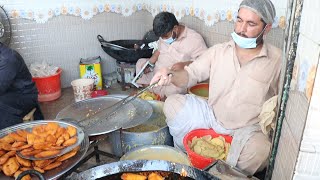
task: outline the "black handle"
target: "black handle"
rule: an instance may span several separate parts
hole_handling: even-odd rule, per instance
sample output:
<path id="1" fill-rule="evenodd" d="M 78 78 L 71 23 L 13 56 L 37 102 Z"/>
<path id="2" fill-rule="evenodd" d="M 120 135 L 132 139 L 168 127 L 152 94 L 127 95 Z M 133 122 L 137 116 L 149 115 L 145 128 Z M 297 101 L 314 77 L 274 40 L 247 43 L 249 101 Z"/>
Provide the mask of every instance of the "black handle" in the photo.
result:
<path id="1" fill-rule="evenodd" d="M 104 47 L 111 48 L 114 50 L 133 50 L 125 47 L 119 46 L 121 45 L 114 44 L 110 42 L 104 40 L 104 39 L 101 35 L 97 35 L 97 38 L 100 43 L 102 48 Z"/>
<path id="2" fill-rule="evenodd" d="M 34 170 L 27 170 L 25 171 L 24 171 L 18 175 L 19 176 L 15 179 L 17 180 L 21 180 L 25 175 L 30 174 L 36 175 L 40 180 L 45 180 L 44 176 L 38 171 Z"/>
<path id="3" fill-rule="evenodd" d="M 100 43 L 104 42 L 108 42 L 106 41 L 105 41 L 103 37 L 101 35 L 97 35 L 97 38 Z"/>

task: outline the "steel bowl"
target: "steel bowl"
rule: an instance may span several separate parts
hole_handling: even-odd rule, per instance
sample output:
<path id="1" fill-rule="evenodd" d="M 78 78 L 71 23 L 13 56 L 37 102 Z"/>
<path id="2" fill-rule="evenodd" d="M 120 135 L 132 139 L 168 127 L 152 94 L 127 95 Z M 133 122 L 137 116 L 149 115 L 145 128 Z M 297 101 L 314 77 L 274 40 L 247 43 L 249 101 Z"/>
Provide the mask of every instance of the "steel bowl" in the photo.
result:
<path id="1" fill-rule="evenodd" d="M 160 160 L 171 161 L 169 162 L 184 164 L 189 166 L 191 165 L 186 154 L 176 148 L 170 146 L 164 145 L 148 145 L 146 146 L 138 147 L 131 150 L 121 157 L 120 160 Z"/>

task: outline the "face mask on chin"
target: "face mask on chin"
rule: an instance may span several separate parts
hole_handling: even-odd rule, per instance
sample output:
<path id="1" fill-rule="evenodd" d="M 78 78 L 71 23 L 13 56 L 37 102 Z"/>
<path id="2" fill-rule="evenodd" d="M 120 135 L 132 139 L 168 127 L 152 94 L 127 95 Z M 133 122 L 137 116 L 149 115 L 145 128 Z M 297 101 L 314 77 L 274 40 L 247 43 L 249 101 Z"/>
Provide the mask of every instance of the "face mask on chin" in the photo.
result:
<path id="1" fill-rule="evenodd" d="M 170 38 L 166 39 L 162 39 L 164 42 L 170 45 L 171 44 L 177 39 L 175 38 L 173 38 L 173 32 L 172 30 L 172 34 Z"/>
<path id="2" fill-rule="evenodd" d="M 259 35 L 255 38 L 246 38 L 239 35 L 235 32 L 231 33 L 231 35 L 236 44 L 240 47 L 245 49 L 249 49 L 256 48 L 257 46 L 257 39 L 262 35 L 266 28 L 266 25 Z"/>

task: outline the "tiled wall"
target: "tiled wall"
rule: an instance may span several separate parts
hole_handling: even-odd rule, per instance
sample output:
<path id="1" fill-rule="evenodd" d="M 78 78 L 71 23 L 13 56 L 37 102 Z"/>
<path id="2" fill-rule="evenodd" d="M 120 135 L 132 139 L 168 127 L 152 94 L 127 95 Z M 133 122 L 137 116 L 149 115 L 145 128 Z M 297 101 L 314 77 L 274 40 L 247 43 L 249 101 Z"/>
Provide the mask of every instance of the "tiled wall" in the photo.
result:
<path id="1" fill-rule="evenodd" d="M 36 23 L 33 21 L 22 19 L 12 19 L 13 38 L 10 46 L 19 51 L 28 65 L 34 62 L 38 62 L 45 61 L 49 63 L 63 68 L 62 79 L 62 87 L 69 87 L 71 81 L 79 77 L 79 69 L 78 67 L 79 59 L 89 57 L 100 55 L 103 59 L 102 64 L 103 73 L 108 73 L 114 71 L 116 67 L 116 62 L 102 50 L 96 37 L 99 33 L 107 40 L 130 39 L 141 39 L 145 33 L 152 28 L 152 24 L 153 16 L 148 12 L 144 11 L 140 11 L 128 17 L 117 14 L 105 12 L 95 16 L 89 20 L 85 20 L 79 17 L 71 16 L 61 16 L 55 17 L 43 24 Z M 211 27 L 206 26 L 204 22 L 195 17 L 189 16 L 185 16 L 180 22 L 197 31 L 203 36 L 209 47 L 217 43 L 228 41 L 230 38 L 230 34 L 233 30 L 233 23 L 225 21 L 218 23 Z M 284 30 L 277 28 L 272 30 L 267 40 L 268 41 L 281 48 L 283 43 L 283 34 Z"/>
<path id="2" fill-rule="evenodd" d="M 320 27 L 319 20 L 320 16 L 318 10 L 320 7 L 320 1 L 304 0 L 301 22 L 299 44 L 301 50 L 299 51 L 300 55 L 300 61 L 307 61 L 309 66 L 309 67 L 306 73 L 308 75 L 305 84 L 305 93 L 307 96 L 310 103 L 307 116 L 298 157 L 293 179 L 297 180 L 308 179 L 312 180 L 315 179 L 320 179 L 320 123 L 319 119 L 320 115 L 320 68 L 319 64 L 320 58 Z"/>
<path id="3" fill-rule="evenodd" d="M 98 34 L 102 35 L 106 40 L 129 39 L 141 39 L 146 31 L 152 28 L 152 17 L 149 12 L 141 11 L 128 17 L 124 17 L 118 14 L 110 13 L 103 13 L 96 16 L 90 20 L 85 20 L 79 17 L 71 16 L 59 16 L 51 19 L 47 22 L 43 24 L 36 23 L 33 21 L 22 19 L 12 19 L 13 38 L 10 46 L 17 50 L 21 53 L 28 65 L 34 62 L 46 61 L 51 64 L 61 67 L 63 69 L 62 78 L 62 83 L 63 87 L 70 86 L 71 81 L 79 77 L 79 68 L 78 66 L 80 58 L 90 57 L 99 55 L 103 58 L 102 65 L 103 71 L 107 73 L 115 70 L 115 61 L 103 51 L 97 39 Z"/>
<path id="4" fill-rule="evenodd" d="M 319 119 L 320 113 L 320 68 L 318 64 L 320 55 L 320 26 L 318 22 L 320 17 L 318 11 L 320 7 L 320 1 L 304 0 L 299 33 L 300 32 L 296 56 L 290 88 L 289 97 L 285 115 L 285 119 L 283 125 L 273 175 L 273 179 L 294 179 L 298 180 L 306 179 L 311 180 L 320 179 L 320 123 Z"/>
<path id="5" fill-rule="evenodd" d="M 276 161 L 273 172 L 272 179 L 277 180 L 288 180 L 292 179 L 293 173 L 298 152 L 299 143 L 298 143 L 294 140 L 294 136 L 289 126 L 287 120 L 289 119 L 285 119 L 283 123 L 282 130 L 281 138 L 280 138 Z"/>

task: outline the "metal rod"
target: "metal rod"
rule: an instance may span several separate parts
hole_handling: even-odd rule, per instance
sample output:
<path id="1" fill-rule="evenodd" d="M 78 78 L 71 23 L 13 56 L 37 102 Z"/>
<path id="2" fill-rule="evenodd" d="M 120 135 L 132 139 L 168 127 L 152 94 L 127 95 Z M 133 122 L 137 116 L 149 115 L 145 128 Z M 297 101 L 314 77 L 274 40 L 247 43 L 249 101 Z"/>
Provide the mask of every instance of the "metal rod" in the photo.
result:
<path id="1" fill-rule="evenodd" d="M 127 104 L 135 99 L 139 96 L 144 92 L 149 89 L 155 86 L 158 82 L 156 82 L 152 84 L 139 91 L 138 93 L 133 96 L 128 96 L 122 100 L 118 102 L 112 106 L 114 109 L 115 110 L 111 110 L 113 111 L 107 115 L 106 119 L 110 118 L 111 117 L 120 109 Z"/>
<path id="2" fill-rule="evenodd" d="M 154 64 L 150 63 L 150 61 L 147 61 L 142 68 L 134 78 L 131 82 L 131 85 L 132 83 L 135 87 L 139 88 L 139 86 L 136 82 L 140 77 L 144 71 L 146 67 L 147 68 L 149 66 L 154 67 Z"/>
<path id="3" fill-rule="evenodd" d="M 97 163 L 100 163 L 101 162 L 100 159 L 99 153 L 95 153 L 95 158 Z M 98 145 L 95 145 L 94 148 L 94 152 L 100 151 L 99 150 L 99 149 Z"/>

